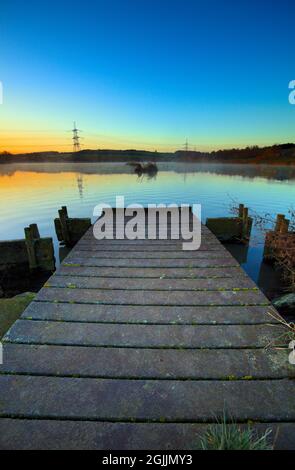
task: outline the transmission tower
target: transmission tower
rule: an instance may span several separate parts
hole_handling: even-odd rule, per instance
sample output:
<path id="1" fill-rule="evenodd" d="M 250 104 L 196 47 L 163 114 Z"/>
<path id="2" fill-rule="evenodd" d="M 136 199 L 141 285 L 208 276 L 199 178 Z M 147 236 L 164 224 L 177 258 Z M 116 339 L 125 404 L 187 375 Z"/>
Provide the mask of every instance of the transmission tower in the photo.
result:
<path id="1" fill-rule="evenodd" d="M 188 140 L 187 138 L 184 144 L 184 148 L 185 152 L 188 152 L 189 150 L 189 145 Z"/>
<path id="2" fill-rule="evenodd" d="M 73 129 L 72 128 L 73 135 L 72 140 L 73 138 L 73 152 L 76 152 L 80 150 L 81 149 L 80 144 L 80 138 L 79 134 L 80 130 L 76 128 L 76 122 L 74 122 Z"/>

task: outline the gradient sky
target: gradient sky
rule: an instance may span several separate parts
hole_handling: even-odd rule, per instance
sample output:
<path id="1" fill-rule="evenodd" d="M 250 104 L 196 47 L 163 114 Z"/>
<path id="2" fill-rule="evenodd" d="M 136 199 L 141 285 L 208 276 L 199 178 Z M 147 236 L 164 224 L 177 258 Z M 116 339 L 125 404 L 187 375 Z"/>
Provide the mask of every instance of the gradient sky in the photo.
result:
<path id="1" fill-rule="evenodd" d="M 0 108 L 0 149 L 16 152 L 46 150 L 71 150 L 71 130 L 74 119 L 83 131 L 83 148 L 140 148 L 164 150 L 180 149 L 186 139 L 199 150 L 295 141 L 295 107 L 288 103 L 288 83 L 295 78 L 294 46 L 295 42 L 295 2 L 288 0 L 273 1 L 225 0 L 135 0 L 34 1 L 2 1 L 0 13 L 0 77 L 4 90 L 4 101 Z"/>

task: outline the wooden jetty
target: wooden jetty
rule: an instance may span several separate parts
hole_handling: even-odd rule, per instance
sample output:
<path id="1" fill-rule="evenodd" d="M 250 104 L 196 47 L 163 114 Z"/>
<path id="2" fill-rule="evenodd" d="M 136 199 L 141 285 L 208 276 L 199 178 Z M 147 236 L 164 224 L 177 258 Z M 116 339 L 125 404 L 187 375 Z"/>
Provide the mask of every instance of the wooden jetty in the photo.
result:
<path id="1" fill-rule="evenodd" d="M 258 432 L 271 428 L 276 448 L 295 449 L 295 367 L 288 362 L 289 349 L 273 347 L 283 341 L 284 328 L 269 315 L 270 303 L 226 249 L 206 227 L 202 225 L 202 245 L 198 251 L 183 251 L 181 240 L 96 240 L 89 229 L 4 338 L 4 363 L 0 367 L 0 449 L 196 449 L 199 444 L 199 437 L 209 425 L 225 413 L 241 425 L 251 423 Z"/>

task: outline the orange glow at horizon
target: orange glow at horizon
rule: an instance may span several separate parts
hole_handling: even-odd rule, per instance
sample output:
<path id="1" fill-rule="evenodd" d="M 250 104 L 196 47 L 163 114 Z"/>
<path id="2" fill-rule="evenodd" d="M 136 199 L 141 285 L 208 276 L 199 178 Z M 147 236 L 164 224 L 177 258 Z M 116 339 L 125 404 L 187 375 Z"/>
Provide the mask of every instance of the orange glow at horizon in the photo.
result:
<path id="1" fill-rule="evenodd" d="M 70 133 L 64 137 L 63 135 L 50 134 L 45 132 L 40 132 L 33 135 L 29 133 L 0 133 L 0 152 L 4 152 L 6 151 L 13 154 L 19 154 L 37 152 L 55 151 L 62 152 L 72 152 L 73 148 L 72 138 Z M 154 144 L 145 142 L 141 144 L 139 141 L 128 140 L 123 138 L 110 137 L 96 138 L 86 138 L 80 140 L 81 149 L 112 149 L 116 150 L 133 149 L 139 149 L 164 151 L 174 151 L 179 147 L 176 145 L 162 144 L 158 142 Z"/>
<path id="2" fill-rule="evenodd" d="M 71 133 L 57 133 L 40 131 L 40 132 L 2 132 L 0 134 L 0 153 L 6 151 L 13 154 L 21 154 L 39 152 L 73 152 L 73 145 Z M 162 143 L 157 140 L 153 142 L 149 142 L 144 137 L 139 140 L 128 139 L 125 137 L 114 136 L 88 137 L 86 133 L 81 136 L 81 149 L 93 149 L 91 150 L 102 149 L 125 150 L 132 149 L 163 152 L 174 152 L 183 148 L 182 143 L 178 144 L 173 142 L 169 143 L 169 138 L 165 139 L 167 143 Z M 195 150 L 202 151 L 210 151 L 235 147 L 236 145 L 242 147 L 248 144 L 241 142 L 239 145 L 227 142 L 214 142 L 212 139 L 209 146 L 200 141 Z"/>

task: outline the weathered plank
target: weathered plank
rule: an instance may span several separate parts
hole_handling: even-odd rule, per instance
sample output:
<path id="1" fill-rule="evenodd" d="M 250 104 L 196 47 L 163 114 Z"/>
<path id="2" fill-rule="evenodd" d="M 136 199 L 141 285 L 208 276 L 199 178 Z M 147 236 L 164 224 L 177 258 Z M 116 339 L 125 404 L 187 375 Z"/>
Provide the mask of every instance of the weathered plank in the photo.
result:
<path id="1" fill-rule="evenodd" d="M 230 267 L 230 266 L 222 268 L 217 267 L 201 268 L 165 268 L 161 267 L 153 268 L 144 268 L 140 267 L 136 268 L 126 267 L 104 267 L 82 266 L 65 262 L 59 267 L 58 274 L 63 275 L 103 277 L 105 278 L 110 277 L 137 278 L 152 278 L 187 279 L 191 278 L 195 279 L 204 278 L 233 278 L 247 277 L 245 273 L 241 268 L 236 266 Z"/>
<path id="2" fill-rule="evenodd" d="M 104 231 L 102 241 L 117 240 L 115 241 L 136 240 L 147 240 L 150 242 L 154 241 L 165 240 L 172 243 L 176 241 L 185 242 L 192 242 L 192 234 L 193 228 L 191 225 L 189 229 L 190 231 L 189 235 L 184 234 L 184 236 L 181 231 L 175 233 L 175 229 L 172 230 L 171 227 L 158 226 L 153 233 L 149 232 L 148 229 L 143 230 L 141 233 L 137 234 L 136 233 L 128 234 L 128 239 L 126 234 L 123 233 L 121 228 L 117 229 L 108 228 Z M 202 238 L 206 238 L 206 241 L 209 242 L 215 243 L 216 237 L 211 233 L 201 233 L 201 235 L 195 235 L 195 240 L 199 239 L 202 244 Z M 83 241 L 92 241 L 96 239 L 92 234 L 91 236 L 83 238 Z M 129 238 L 132 236 L 134 238 Z"/>
<path id="3" fill-rule="evenodd" d="M 200 350 L 147 349 L 123 348 L 104 348 L 68 346 L 29 345 L 9 343 L 4 344 L 4 364 L 0 366 L 0 373 L 63 376 L 106 378 L 182 379 L 221 379 L 235 380 L 239 379 L 250 380 L 265 378 L 272 379 L 284 378 L 295 374 L 295 370 L 288 361 L 288 350 L 277 351 L 261 349 L 250 350 L 244 349 L 211 350 L 206 349 Z"/>
<path id="4" fill-rule="evenodd" d="M 169 259 L 111 259 L 91 258 L 79 257 L 75 255 L 75 250 L 68 256 L 67 256 L 64 262 L 67 264 L 74 264 L 80 266 L 125 267 L 131 267 L 142 268 L 146 267 L 151 268 L 158 268 L 156 267 L 165 268 L 197 268 L 220 267 L 239 267 L 239 264 L 232 258 L 204 259 Z"/>
<path id="5" fill-rule="evenodd" d="M 153 243 L 148 241 L 142 240 L 138 240 L 138 243 L 132 242 L 128 240 L 124 240 L 119 243 L 119 240 L 111 240 L 107 241 L 101 240 L 96 240 L 94 241 L 88 241 L 78 242 L 75 246 L 78 250 L 87 251 L 92 251 L 100 253 L 106 251 L 112 251 L 135 252 L 141 251 L 148 252 L 152 251 L 153 252 L 161 251 L 162 252 L 176 252 L 182 250 L 182 243 L 174 243 L 171 241 L 164 244 L 164 240 L 160 245 L 157 240 Z M 198 251 L 212 251 L 225 252 L 227 251 L 225 247 L 220 247 L 217 242 L 206 243 L 202 243 Z M 139 241 L 143 242 L 140 245 Z"/>
<path id="6" fill-rule="evenodd" d="M 119 290 L 105 290 L 65 288 L 42 288 L 35 299 L 39 300 L 68 302 L 91 303 L 99 303 L 129 305 L 227 305 L 266 305 L 270 303 L 263 294 L 258 290 L 246 290 L 230 291 L 226 290 L 222 291 L 155 291 L 139 290 L 135 291 Z"/>
<path id="7" fill-rule="evenodd" d="M 269 308 L 266 306 L 214 306 L 200 307 L 196 306 L 192 307 L 188 306 L 139 306 L 80 304 L 43 302 L 32 302 L 25 311 L 22 316 L 23 318 L 39 320 L 52 320 L 76 322 L 90 322 L 117 323 L 120 329 L 119 323 L 168 324 L 253 324 L 278 323 L 268 314 Z"/>
<path id="8" fill-rule="evenodd" d="M 82 239 L 75 245 L 78 249 L 83 248 L 100 251 L 105 249 L 108 250 L 112 249 L 117 250 L 121 249 L 124 251 L 142 250 L 146 251 L 155 250 L 172 251 L 177 250 L 181 250 L 183 241 L 178 240 L 144 239 L 137 239 L 133 240 L 125 239 L 104 239 L 100 240 L 93 237 L 92 238 Z M 201 241 L 200 250 L 226 250 L 225 246 L 220 247 L 220 243 L 217 239 L 213 237 L 204 236 Z"/>
<path id="9" fill-rule="evenodd" d="M 158 221 L 148 224 L 148 220 L 146 219 L 145 227 L 141 227 L 141 231 L 147 233 L 152 230 L 162 230 L 167 228 L 170 232 L 172 225 L 174 230 L 178 229 L 181 237 L 184 228 L 186 233 L 188 227 L 190 231 L 199 227 L 191 221 L 189 224 L 175 223 L 171 224 L 171 221 L 166 222 Z M 124 228 L 128 222 L 128 218 L 126 218 L 125 223 L 123 222 L 118 223 L 114 219 L 112 224 L 105 224 L 103 232 L 111 232 L 118 233 L 118 239 L 124 235 Z M 200 230 L 201 233 L 204 237 L 213 239 L 216 238 L 211 231 L 206 225 L 201 225 Z M 95 236 L 96 229 L 95 225 L 91 229 L 84 234 L 81 240 L 93 239 L 97 238 Z M 150 225 L 150 227 L 147 226 Z"/>
<path id="10" fill-rule="evenodd" d="M 171 252 L 167 251 L 130 251 L 126 252 L 121 250 L 115 251 L 116 250 L 111 250 L 100 252 L 89 250 L 79 250 L 78 248 L 74 250 L 75 257 L 94 259 L 98 258 L 103 260 L 114 259 L 123 259 L 134 260 L 132 259 L 147 260 L 155 259 L 164 260 L 181 260 L 179 259 L 188 260 L 194 259 L 216 260 L 218 264 L 218 259 L 228 259 L 232 261 L 235 259 L 227 252 L 221 251 L 183 251 L 175 251 Z M 70 252 L 66 259 L 71 259 L 72 256 Z"/>
<path id="11" fill-rule="evenodd" d="M 260 421 L 288 421 L 295 420 L 295 402 L 294 385 L 291 380 L 222 381 L 136 380 L 43 377 L 15 375 L 0 375 L 1 401 L 0 417 L 38 418 L 59 418 L 110 421 L 123 421 L 192 422 L 215 421 L 217 417 L 221 417 L 224 409 L 239 422 L 247 420 Z"/>
<path id="12" fill-rule="evenodd" d="M 208 428 L 208 424 L 196 423 L 122 423 L 64 420 L 45 420 L 0 418 L 0 448 L 4 450 L 18 449 L 23 450 L 94 450 L 142 450 L 144 442 L 146 450 L 194 450 L 200 448 L 200 438 Z M 251 425 L 251 429 L 259 436 L 264 434 L 267 430 L 272 429 L 272 433 L 269 437 L 269 442 L 274 444 L 275 450 L 286 450 L 294 448 L 295 436 L 295 423 L 269 423 L 256 423 Z M 243 428 L 249 425 L 239 425 Z"/>
<path id="13" fill-rule="evenodd" d="M 285 332 L 284 328 L 279 325 L 197 325 L 190 326 L 186 325 L 149 325 L 123 324 L 119 325 L 114 324 L 81 323 L 46 321 L 30 321 L 21 319 L 17 321 L 5 336 L 4 341 L 32 344 L 48 344 L 122 347 L 193 348 L 263 348 L 271 342 L 275 343 L 280 337 L 279 344 L 286 344 L 280 336 Z"/>
<path id="14" fill-rule="evenodd" d="M 246 288 L 251 289 L 256 288 L 255 283 L 246 276 L 242 278 L 198 279 L 137 279 L 85 277 L 53 275 L 46 283 L 46 287 L 75 288 L 111 289 L 140 290 L 165 290 L 174 291 L 179 290 L 183 291 L 196 290 L 217 290 L 226 289 L 231 290 L 235 288 Z"/>

